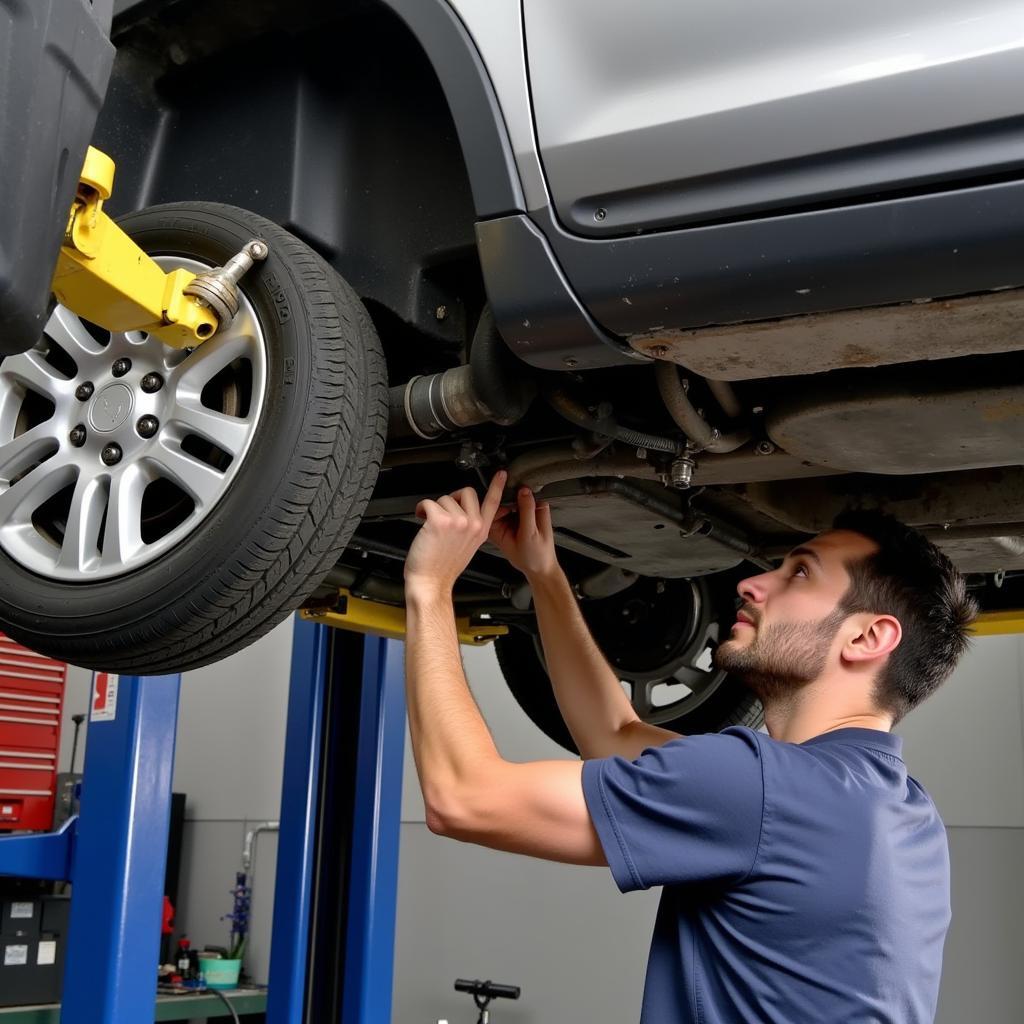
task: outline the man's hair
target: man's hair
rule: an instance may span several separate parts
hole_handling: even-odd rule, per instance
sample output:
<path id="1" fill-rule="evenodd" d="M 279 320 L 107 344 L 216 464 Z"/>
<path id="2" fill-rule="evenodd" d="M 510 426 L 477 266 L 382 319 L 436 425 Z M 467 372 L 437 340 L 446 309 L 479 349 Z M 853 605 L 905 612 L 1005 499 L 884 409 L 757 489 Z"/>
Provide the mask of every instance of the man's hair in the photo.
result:
<path id="1" fill-rule="evenodd" d="M 876 679 L 875 701 L 880 708 L 892 714 L 894 723 L 931 694 L 950 675 L 969 644 L 968 627 L 978 612 L 978 605 L 968 593 L 965 580 L 946 555 L 917 530 L 878 510 L 847 510 L 836 517 L 832 528 L 856 532 L 875 542 L 879 550 L 872 555 L 846 563 L 851 582 L 838 606 L 848 614 L 863 612 L 892 615 L 900 622 L 903 637 Z"/>

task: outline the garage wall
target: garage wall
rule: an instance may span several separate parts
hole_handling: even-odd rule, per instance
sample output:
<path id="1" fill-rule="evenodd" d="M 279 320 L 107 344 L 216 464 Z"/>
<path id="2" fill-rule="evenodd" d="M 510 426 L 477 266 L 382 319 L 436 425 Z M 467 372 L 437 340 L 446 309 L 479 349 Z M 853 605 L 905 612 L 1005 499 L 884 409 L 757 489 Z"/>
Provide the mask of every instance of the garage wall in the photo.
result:
<path id="1" fill-rule="evenodd" d="M 410 752 L 407 747 L 403 799 L 393 1024 L 431 1024 L 475 1019 L 469 999 L 451 991 L 455 977 L 481 977 L 522 986 L 521 1001 L 495 1005 L 494 1020 L 507 1024 L 592 1020 L 626 1022 L 637 1017 L 657 893 L 619 894 L 605 870 L 569 867 L 505 855 L 435 837 L 426 828 Z M 979 639 L 952 680 L 901 725 L 909 769 L 931 791 L 947 824 L 952 858 L 954 920 L 949 936 L 937 1024 L 959 1024 L 970 1019 L 1002 1023 L 1024 1019 L 1024 894 L 1018 882 L 1024 859 L 1024 641 L 1016 636 Z M 198 942 L 224 942 L 231 887 L 246 829 L 255 822 L 278 817 L 291 625 L 286 623 L 252 647 L 217 666 L 187 674 L 183 680 L 175 787 L 188 793 L 179 924 Z M 505 757 L 520 760 L 566 756 L 531 725 L 509 695 L 489 648 L 463 652 L 470 683 Z M 247 966 L 258 981 L 267 978 L 276 835 L 260 837 L 256 861 L 253 936 Z M 89 675 L 74 669 L 69 676 L 62 769 L 70 752 L 70 714 L 87 707 Z"/>
<path id="2" fill-rule="evenodd" d="M 936 1024 L 960 1024 L 967 1020 L 1008 1022 L 1024 1020 L 1024 893 L 1019 882 L 1024 863 L 1024 639 L 1017 637 L 980 638 L 955 674 L 938 693 L 909 716 L 898 730 L 905 735 L 904 756 L 911 771 L 931 793 L 947 826 L 951 854 L 953 920 L 945 950 L 943 978 Z"/>

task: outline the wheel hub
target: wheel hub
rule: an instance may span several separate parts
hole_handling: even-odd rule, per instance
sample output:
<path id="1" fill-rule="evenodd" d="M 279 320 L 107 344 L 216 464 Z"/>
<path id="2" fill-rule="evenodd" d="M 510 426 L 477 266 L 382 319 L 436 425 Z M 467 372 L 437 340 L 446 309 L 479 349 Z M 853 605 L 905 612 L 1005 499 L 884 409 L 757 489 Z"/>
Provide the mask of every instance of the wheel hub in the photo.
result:
<path id="1" fill-rule="evenodd" d="M 130 388 L 123 384 L 115 383 L 101 390 L 93 399 L 88 419 L 93 429 L 102 432 L 114 431 L 128 419 L 134 403 L 134 397 Z"/>
<path id="2" fill-rule="evenodd" d="M 668 723 L 693 710 L 715 691 L 726 675 L 712 666 L 711 655 L 718 641 L 719 626 L 707 582 L 701 579 L 656 581 L 644 578 L 621 595 L 595 602 L 585 609 L 585 617 L 608 660 L 629 692 L 634 708 L 644 721 L 654 724 Z"/>

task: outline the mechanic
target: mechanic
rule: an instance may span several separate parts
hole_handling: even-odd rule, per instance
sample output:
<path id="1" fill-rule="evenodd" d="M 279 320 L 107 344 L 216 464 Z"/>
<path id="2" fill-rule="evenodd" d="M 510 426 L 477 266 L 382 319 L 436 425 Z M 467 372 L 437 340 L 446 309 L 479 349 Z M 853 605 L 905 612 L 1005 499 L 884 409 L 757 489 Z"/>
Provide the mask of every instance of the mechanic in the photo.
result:
<path id="1" fill-rule="evenodd" d="M 555 555 L 550 508 L 520 489 L 516 508 L 499 508 L 506 474 L 498 472 L 481 502 L 472 488 L 418 504 L 422 524 L 406 563 L 408 711 L 414 752 L 431 832 L 484 846 L 577 865 L 608 865 L 622 892 L 663 885 L 648 965 L 641 1020 L 647 1024 L 767 1022 L 865 1022 L 919 1024 L 934 1021 L 944 940 L 950 919 L 948 851 L 944 827 L 929 796 L 908 773 L 892 726 L 948 677 L 967 645 L 966 631 L 976 609 L 951 562 L 921 534 L 880 513 L 848 512 L 830 530 L 793 549 L 778 568 L 741 581 L 738 619 L 715 653 L 716 665 L 741 677 L 763 701 L 768 736 L 742 727 L 686 738 L 640 721 L 591 636 Z M 559 704 L 584 761 L 512 763 L 502 759 L 469 690 L 460 661 L 452 599 L 453 585 L 488 535 L 531 585 L 547 665 Z"/>

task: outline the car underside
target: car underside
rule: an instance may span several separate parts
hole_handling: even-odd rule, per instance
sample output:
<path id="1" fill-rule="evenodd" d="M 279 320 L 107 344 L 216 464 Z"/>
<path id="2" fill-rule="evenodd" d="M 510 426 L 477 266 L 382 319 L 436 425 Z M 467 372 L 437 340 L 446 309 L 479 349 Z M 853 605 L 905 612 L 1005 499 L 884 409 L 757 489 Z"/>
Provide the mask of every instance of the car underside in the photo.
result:
<path id="1" fill-rule="evenodd" d="M 401 556 L 418 526 L 414 508 L 421 497 L 485 482 L 497 468 L 508 468 L 511 486 L 528 485 L 552 505 L 559 548 L 577 580 L 615 568 L 622 582 L 644 576 L 668 580 L 724 572 L 747 562 L 767 566 L 805 536 L 827 529 L 838 512 L 850 507 L 882 507 L 932 537 L 985 595 L 985 604 L 998 604 L 1024 569 L 1024 544 L 1021 540 L 1024 477 L 1018 464 L 1024 432 L 1020 358 L 1017 352 L 783 375 L 820 355 L 820 333 L 817 353 L 785 353 L 787 367 L 756 363 L 763 376 L 725 384 L 664 363 L 695 412 L 729 443 L 730 451 L 700 450 L 668 412 L 654 366 L 557 374 L 521 373 L 536 386 L 536 396 L 518 423 L 453 430 L 432 440 L 393 432 L 373 499 L 343 564 L 366 577 L 358 586 L 400 578 Z M 477 584 L 487 579 L 494 589 L 486 601 L 492 614 L 517 614 L 507 593 L 510 575 L 484 554 Z"/>

